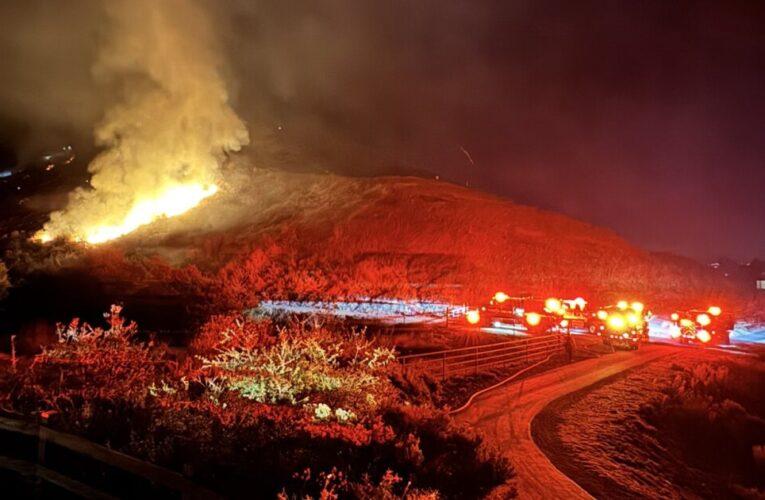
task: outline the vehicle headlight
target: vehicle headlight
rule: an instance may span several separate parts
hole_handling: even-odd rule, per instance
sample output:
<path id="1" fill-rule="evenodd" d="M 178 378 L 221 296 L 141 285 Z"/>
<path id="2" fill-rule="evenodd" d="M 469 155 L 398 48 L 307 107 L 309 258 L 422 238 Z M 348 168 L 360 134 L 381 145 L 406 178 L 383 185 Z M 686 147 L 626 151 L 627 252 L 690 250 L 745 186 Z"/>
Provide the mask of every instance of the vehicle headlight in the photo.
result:
<path id="1" fill-rule="evenodd" d="M 561 301 L 555 298 L 548 298 L 545 302 L 545 309 L 550 312 L 552 313 L 556 313 L 561 310 Z"/>
<path id="2" fill-rule="evenodd" d="M 637 325 L 639 321 L 639 319 L 637 315 L 633 313 L 631 315 L 630 313 L 627 317 L 629 324 L 633 325 Z"/>
<path id="3" fill-rule="evenodd" d="M 704 326 L 708 326 L 711 322 L 711 318 L 707 314 L 703 313 L 699 314 L 696 318 L 696 320 L 700 325 Z"/>
<path id="4" fill-rule="evenodd" d="M 466 320 L 471 324 L 477 324 L 480 320 L 480 312 L 477 310 L 469 310 L 466 314 Z"/>
<path id="5" fill-rule="evenodd" d="M 526 314 L 526 319 L 527 323 L 531 326 L 536 326 L 540 324 L 541 320 L 541 316 L 537 313 L 532 312 Z"/>
<path id="6" fill-rule="evenodd" d="M 597 313 L 597 315 L 598 319 L 602 320 L 606 320 L 608 317 L 608 313 L 604 310 L 599 310 Z"/>
<path id="7" fill-rule="evenodd" d="M 621 330 L 625 328 L 626 324 L 625 320 L 622 316 L 617 314 L 613 314 L 608 317 L 607 322 L 609 327 L 615 330 Z"/>
<path id="8" fill-rule="evenodd" d="M 711 339 L 711 334 L 706 330 L 699 330 L 696 335 L 697 339 L 703 343 L 708 343 Z"/>

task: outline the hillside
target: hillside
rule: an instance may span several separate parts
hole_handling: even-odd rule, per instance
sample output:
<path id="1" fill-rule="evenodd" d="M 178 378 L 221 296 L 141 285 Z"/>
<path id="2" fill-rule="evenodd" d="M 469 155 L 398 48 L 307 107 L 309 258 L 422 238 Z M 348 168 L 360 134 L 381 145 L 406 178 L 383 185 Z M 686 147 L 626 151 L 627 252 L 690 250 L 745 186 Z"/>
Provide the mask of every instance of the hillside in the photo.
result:
<path id="1" fill-rule="evenodd" d="M 608 229 L 443 182 L 409 177 L 359 178 L 254 170 L 250 173 L 238 170 L 222 195 L 181 218 L 164 221 L 121 241 L 117 246 L 129 253 L 157 254 L 175 265 L 194 264 L 207 274 L 230 271 L 250 257 L 254 249 L 274 246 L 266 258 L 273 260 L 276 254 L 287 251 L 292 265 L 305 270 L 320 269 L 326 286 L 340 293 L 352 290 L 446 298 L 462 302 L 480 301 L 495 292 L 582 295 L 606 301 L 625 294 L 669 306 L 691 300 L 708 300 L 728 292 L 713 272 L 688 259 L 645 252 Z M 321 292 L 321 283 L 311 290 Z"/>
<path id="2" fill-rule="evenodd" d="M 273 171 L 239 166 L 226 173 L 227 183 L 218 195 L 184 215 L 147 226 L 114 243 L 89 248 L 60 242 L 39 248 L 22 234 L 3 239 L 4 257 L 13 285 L 9 297 L 0 303 L 0 330 L 13 331 L 36 317 L 51 322 L 77 316 L 96 320 L 110 303 L 124 303 L 132 317 L 148 328 L 166 331 L 187 329 L 204 320 L 209 314 L 252 307 L 264 298 L 299 299 L 366 297 L 428 298 L 470 304 L 480 303 L 497 291 L 543 295 L 583 296 L 598 304 L 626 297 L 643 300 L 656 311 L 713 302 L 727 308 L 743 302 L 732 285 L 707 268 L 687 259 L 643 251 L 608 229 L 443 182 L 411 177 L 354 177 Z"/>

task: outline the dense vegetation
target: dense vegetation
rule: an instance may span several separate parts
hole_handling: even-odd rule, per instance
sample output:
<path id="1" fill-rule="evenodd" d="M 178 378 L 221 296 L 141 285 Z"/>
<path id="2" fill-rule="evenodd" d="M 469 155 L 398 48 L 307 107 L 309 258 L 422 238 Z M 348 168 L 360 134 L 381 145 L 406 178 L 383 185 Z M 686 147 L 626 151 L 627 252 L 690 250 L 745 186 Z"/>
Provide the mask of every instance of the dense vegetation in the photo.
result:
<path id="1" fill-rule="evenodd" d="M 368 179 L 258 171 L 239 191 L 211 199 L 204 212 L 160 222 L 112 244 L 94 249 L 58 243 L 42 247 L 29 243 L 23 234 L 5 243 L 5 259 L 15 285 L 10 308 L 25 307 L 25 287 L 31 274 L 44 274 L 48 280 L 72 280 L 86 274 L 102 299 L 128 303 L 170 301 L 188 305 L 196 319 L 254 306 L 263 298 L 288 299 L 378 296 L 448 300 L 457 303 L 481 303 L 498 290 L 541 295 L 583 296 L 598 304 L 626 296 L 638 298 L 653 308 L 666 311 L 713 301 L 728 310 L 742 302 L 738 282 L 689 259 L 647 252 L 632 245 L 612 231 L 558 214 L 524 206 L 447 183 L 411 178 L 380 178 Z M 81 315 L 88 302 L 68 313 Z M 69 317 L 58 312 L 50 317 Z"/>
<path id="2" fill-rule="evenodd" d="M 377 346 L 361 332 L 344 330 L 315 321 L 293 322 L 286 326 L 249 321 L 237 316 L 214 316 L 201 328 L 187 356 L 172 356 L 164 346 L 151 340 L 141 342 L 136 324 L 125 322 L 117 305 L 109 312 L 107 328 L 92 327 L 77 320 L 57 328 L 57 343 L 46 347 L 33 361 L 2 373 L 0 405 L 5 413 L 28 419 L 42 411 L 53 411 L 52 425 L 168 467 L 189 472 L 193 478 L 231 496 L 248 496 L 253 490 L 264 496 L 335 498 L 477 498 L 513 475 L 507 462 L 469 431 L 456 426 L 444 412 L 409 397 L 390 381 L 402 378 L 392 350 Z"/>

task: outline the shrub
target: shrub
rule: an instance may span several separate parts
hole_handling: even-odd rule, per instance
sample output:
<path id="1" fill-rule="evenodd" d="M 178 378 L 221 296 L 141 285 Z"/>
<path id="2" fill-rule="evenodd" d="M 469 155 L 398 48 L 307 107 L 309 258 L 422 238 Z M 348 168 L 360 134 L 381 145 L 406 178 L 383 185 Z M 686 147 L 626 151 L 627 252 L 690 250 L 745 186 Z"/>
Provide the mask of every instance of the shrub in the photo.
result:
<path id="1" fill-rule="evenodd" d="M 506 461 L 488 449 L 481 439 L 454 424 L 438 409 L 405 405 L 389 380 L 394 352 L 376 346 L 360 332 L 337 330 L 316 322 L 290 322 L 285 328 L 229 316 L 211 318 L 194 344 L 199 356 L 180 364 L 171 360 L 163 348 L 136 340 L 137 326 L 121 318 L 119 306 L 106 315 L 109 324 L 102 329 L 75 321 L 57 328 L 58 344 L 46 348 L 27 369 L 0 377 L 2 408 L 24 414 L 53 409 L 59 413 L 51 424 L 167 467 L 179 470 L 231 497 L 251 493 L 254 484 L 263 496 L 276 496 L 281 490 L 287 498 L 435 498 L 437 493 L 453 498 L 479 497 L 511 475 Z"/>
<path id="2" fill-rule="evenodd" d="M 362 415 L 374 413 L 377 407 L 388 399 L 392 392 L 386 377 L 388 367 L 395 357 L 393 350 L 376 346 L 359 331 L 336 331 L 314 322 L 293 322 L 286 327 L 278 328 L 275 335 L 265 333 L 271 324 L 246 326 L 253 323 L 237 319 L 233 328 L 229 326 L 222 329 L 213 357 L 201 357 L 203 378 L 221 381 L 222 389 L 259 403 L 303 405 L 319 420 L 333 419 L 342 422 L 350 422 Z M 210 338 L 212 326 L 208 326 L 201 334 Z M 224 319 L 218 319 L 217 326 L 226 326 Z"/>

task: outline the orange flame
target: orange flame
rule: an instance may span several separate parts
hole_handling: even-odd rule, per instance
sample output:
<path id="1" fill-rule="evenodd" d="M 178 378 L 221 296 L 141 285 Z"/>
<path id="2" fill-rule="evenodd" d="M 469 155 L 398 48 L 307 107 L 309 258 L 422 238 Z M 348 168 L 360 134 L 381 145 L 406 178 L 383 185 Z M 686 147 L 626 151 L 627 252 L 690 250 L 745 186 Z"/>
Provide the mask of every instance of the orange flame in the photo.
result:
<path id="1" fill-rule="evenodd" d="M 137 200 L 122 221 L 117 224 L 106 224 L 89 227 L 84 229 L 81 234 L 74 235 L 72 239 L 76 241 L 82 241 L 92 244 L 99 244 L 119 238 L 132 232 L 159 219 L 178 216 L 197 206 L 203 200 L 213 195 L 218 191 L 218 187 L 214 185 L 205 186 L 199 183 L 177 185 L 167 189 L 157 197 Z M 36 239 L 43 243 L 51 241 L 51 235 L 45 231 L 41 231 L 36 235 Z"/>

